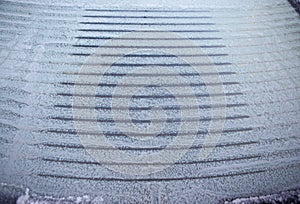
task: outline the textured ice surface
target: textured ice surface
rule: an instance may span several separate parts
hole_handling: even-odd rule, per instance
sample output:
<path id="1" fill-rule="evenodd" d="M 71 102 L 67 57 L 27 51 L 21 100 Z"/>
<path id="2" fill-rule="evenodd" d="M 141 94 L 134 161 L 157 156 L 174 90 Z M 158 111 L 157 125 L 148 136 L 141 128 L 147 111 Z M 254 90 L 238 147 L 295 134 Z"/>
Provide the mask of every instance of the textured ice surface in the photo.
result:
<path id="1" fill-rule="evenodd" d="M 106 1 L 60 1 L 56 0 L 44 1 L 37 0 L 23 1 L 0 1 L 0 4 L 0 150 L 0 182 L 21 186 L 30 189 L 29 198 L 24 194 L 20 201 L 43 198 L 46 194 L 51 199 L 71 197 L 69 202 L 80 201 L 86 194 L 90 200 L 96 198 L 107 203 L 122 202 L 216 203 L 221 200 L 270 194 L 296 188 L 300 186 L 299 117 L 299 53 L 299 35 L 300 29 L 299 16 L 287 2 L 282 0 L 254 0 L 250 1 L 232 0 L 208 0 L 166 1 L 122 1 L 118 0 Z M 107 38 L 119 37 L 123 35 L 124 30 L 172 30 L 185 38 L 192 39 L 211 60 L 219 73 L 226 93 L 226 104 L 218 104 L 218 108 L 227 106 L 226 118 L 214 118 L 226 121 L 222 136 L 216 148 L 207 158 L 201 160 L 197 157 L 209 125 L 211 113 L 210 99 L 207 95 L 207 87 L 203 86 L 201 76 L 184 76 L 187 80 L 199 85 L 192 87 L 200 97 L 196 105 L 201 108 L 199 134 L 190 151 L 172 166 L 160 172 L 142 176 L 131 176 L 112 171 L 95 161 L 82 146 L 72 120 L 72 96 L 76 74 L 97 45 L 104 45 Z M 131 138 L 110 137 L 110 141 L 119 148 L 128 149 L 134 154 L 157 152 L 172 140 L 172 136 L 157 136 L 153 141 L 132 142 Z M 112 73 L 125 73 L 134 68 L 123 65 L 127 63 L 183 64 L 182 60 L 171 56 L 160 56 L 157 50 L 152 51 L 146 50 L 152 57 L 127 56 L 109 70 Z M 147 110 L 135 110 L 130 113 L 133 118 L 148 120 L 151 105 L 156 102 L 147 99 L 133 100 L 133 106 L 146 107 Z M 110 119 L 109 99 L 98 97 L 96 112 L 100 118 Z M 170 98 L 156 101 L 167 106 L 176 107 L 166 111 L 168 116 L 178 118 L 176 99 Z M 140 90 L 139 94 L 160 93 L 168 94 L 167 91 L 151 87 Z M 98 94 L 111 94 L 114 86 L 98 86 Z M 115 128 L 110 122 L 104 121 L 101 127 L 110 134 Z M 105 79 L 112 84 L 118 82 L 122 76 L 110 75 Z M 172 67 L 183 75 L 190 72 L 191 67 Z M 175 123 L 166 128 L 165 132 L 174 134 L 174 129 L 179 126 Z M 86 118 L 88 125 L 91 118 Z M 190 12 L 194 9 L 200 12 Z M 15 194 L 20 197 L 20 191 Z M 149 164 L 150 168 L 156 164 Z M 212 83 L 208 86 L 217 86 Z"/>
<path id="2" fill-rule="evenodd" d="M 26 189 L 23 195 L 18 197 L 16 203 L 19 204 L 58 204 L 65 203 L 88 204 L 92 204 L 103 203 L 105 202 L 102 197 L 94 197 L 92 198 L 88 196 L 70 196 L 62 198 L 57 198 L 50 196 L 43 196 L 31 195 L 29 189 Z M 292 190 L 288 191 L 284 191 L 279 193 L 269 195 L 253 196 L 246 198 L 237 198 L 230 201 L 221 201 L 218 203 L 231 204 L 251 204 L 270 203 L 282 204 L 280 203 L 296 204 L 300 202 L 300 190 Z"/>
<path id="3" fill-rule="evenodd" d="M 225 201 L 225 204 L 251 204 L 270 203 L 284 203 L 295 204 L 300 202 L 300 190 L 290 190 L 292 191 L 287 191 L 276 194 L 260 196 L 245 198 L 241 198 L 235 199 L 231 201 Z"/>

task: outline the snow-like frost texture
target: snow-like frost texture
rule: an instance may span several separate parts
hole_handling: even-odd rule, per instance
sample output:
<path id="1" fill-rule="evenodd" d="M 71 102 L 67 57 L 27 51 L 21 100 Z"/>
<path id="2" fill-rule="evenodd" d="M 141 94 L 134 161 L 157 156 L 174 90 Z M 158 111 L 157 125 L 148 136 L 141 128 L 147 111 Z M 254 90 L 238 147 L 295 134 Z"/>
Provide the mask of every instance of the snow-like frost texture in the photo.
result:
<path id="1" fill-rule="evenodd" d="M 261 196 L 245 198 L 238 198 L 231 201 L 225 201 L 225 203 L 223 204 L 260 204 L 264 203 L 273 204 L 280 204 L 280 203 L 284 204 L 288 203 L 289 204 L 296 204 L 300 202 L 300 189 L 296 190 L 287 191 L 276 194 Z"/>
<path id="2" fill-rule="evenodd" d="M 16 203 L 19 204 L 26 204 L 27 202 L 30 198 L 29 193 L 29 189 L 26 189 L 25 195 L 23 195 L 18 198 Z"/>
<path id="3" fill-rule="evenodd" d="M 87 195 L 81 196 L 71 196 L 59 198 L 57 198 L 50 196 L 36 196 L 30 195 L 29 190 L 30 189 L 26 189 L 25 195 L 20 196 L 17 200 L 16 203 L 19 204 L 92 204 L 99 203 L 103 202 L 103 201 L 102 197 L 97 197 L 92 199 L 88 196 Z"/>

